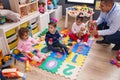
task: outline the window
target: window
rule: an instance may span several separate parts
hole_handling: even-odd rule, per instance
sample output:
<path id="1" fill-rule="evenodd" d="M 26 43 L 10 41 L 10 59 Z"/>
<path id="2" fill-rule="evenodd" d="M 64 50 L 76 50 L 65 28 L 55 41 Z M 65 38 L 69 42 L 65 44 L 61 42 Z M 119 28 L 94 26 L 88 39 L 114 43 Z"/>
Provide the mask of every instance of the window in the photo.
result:
<path id="1" fill-rule="evenodd" d="M 90 4 L 94 4 L 95 0 L 66 0 L 67 3 L 83 3 Z"/>

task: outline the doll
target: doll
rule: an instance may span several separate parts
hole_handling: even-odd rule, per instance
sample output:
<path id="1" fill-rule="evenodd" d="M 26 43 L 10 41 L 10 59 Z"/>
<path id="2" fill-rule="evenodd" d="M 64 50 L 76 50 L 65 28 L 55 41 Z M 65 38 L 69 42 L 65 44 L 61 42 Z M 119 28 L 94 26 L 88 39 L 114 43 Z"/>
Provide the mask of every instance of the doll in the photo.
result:
<path id="1" fill-rule="evenodd" d="M 45 4 L 44 2 L 39 2 L 38 7 L 39 7 L 39 11 L 40 13 L 44 13 L 45 11 L 45 6 L 44 8 Z"/>
<path id="2" fill-rule="evenodd" d="M 53 0 L 47 0 L 48 8 L 50 10 L 54 9 L 54 7 L 52 1 Z"/>

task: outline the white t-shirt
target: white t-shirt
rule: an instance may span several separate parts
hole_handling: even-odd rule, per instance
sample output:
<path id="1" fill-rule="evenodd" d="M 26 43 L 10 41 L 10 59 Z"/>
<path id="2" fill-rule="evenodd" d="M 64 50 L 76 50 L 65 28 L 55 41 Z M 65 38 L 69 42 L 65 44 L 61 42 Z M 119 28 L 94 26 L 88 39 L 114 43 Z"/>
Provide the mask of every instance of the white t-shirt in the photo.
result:
<path id="1" fill-rule="evenodd" d="M 85 23 L 80 23 L 82 24 L 78 26 L 75 21 L 72 26 L 72 31 L 73 33 L 77 33 L 80 32 L 81 28 L 85 28 Z"/>

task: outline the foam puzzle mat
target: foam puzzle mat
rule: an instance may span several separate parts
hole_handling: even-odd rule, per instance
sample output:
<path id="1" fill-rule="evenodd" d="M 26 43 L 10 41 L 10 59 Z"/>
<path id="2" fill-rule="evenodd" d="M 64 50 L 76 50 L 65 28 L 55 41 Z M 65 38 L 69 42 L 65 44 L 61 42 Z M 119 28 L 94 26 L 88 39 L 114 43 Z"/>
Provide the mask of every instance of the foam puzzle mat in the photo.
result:
<path id="1" fill-rule="evenodd" d="M 72 50 L 73 51 L 68 54 L 69 55 L 65 54 L 63 55 L 59 53 L 50 51 L 47 47 L 44 40 L 46 31 L 48 30 L 46 29 L 41 33 L 40 33 L 36 39 L 38 40 L 39 44 L 33 46 L 36 47 L 34 48 L 41 50 L 39 51 L 47 56 L 47 57 L 42 63 L 38 63 L 33 61 L 30 61 L 30 64 L 39 68 L 40 68 L 45 71 L 50 72 L 52 73 L 50 74 L 57 74 L 61 76 L 65 76 L 63 77 L 68 78 L 71 80 L 76 80 L 78 75 L 79 71 L 81 71 L 82 67 L 84 64 L 87 57 L 88 57 L 89 51 L 91 47 L 93 40 L 89 38 L 88 43 L 88 45 L 87 46 L 83 44 L 79 43 L 77 43 L 73 41 L 70 40 L 66 33 L 69 33 L 69 30 L 65 29 L 61 30 L 60 32 L 61 34 L 66 36 L 66 37 L 63 38 L 61 42 L 64 44 L 64 42 L 66 46 Z M 25 57 L 21 54 L 18 55 L 14 55 L 14 56 L 16 59 L 24 62 L 24 60 L 20 58 L 23 57 Z M 72 45 L 69 45 L 70 44 Z"/>

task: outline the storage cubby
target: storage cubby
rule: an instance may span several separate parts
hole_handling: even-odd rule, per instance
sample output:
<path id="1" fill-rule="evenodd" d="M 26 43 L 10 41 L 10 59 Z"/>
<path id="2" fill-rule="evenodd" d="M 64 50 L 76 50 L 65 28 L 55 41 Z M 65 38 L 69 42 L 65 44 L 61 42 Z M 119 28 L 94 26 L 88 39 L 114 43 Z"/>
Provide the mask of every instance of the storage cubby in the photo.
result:
<path id="1" fill-rule="evenodd" d="M 31 13 L 38 10 L 38 6 L 35 6 L 39 4 L 36 2 L 34 2 L 29 5 L 30 9 L 30 13 Z"/>
<path id="2" fill-rule="evenodd" d="M 27 6 L 23 6 L 25 7 L 21 7 L 20 10 L 21 17 L 27 16 L 28 14 Z"/>
<path id="3" fill-rule="evenodd" d="M 23 17 L 30 14 L 31 13 L 36 12 L 34 11 L 38 11 L 38 0 L 9 0 L 10 5 L 11 9 L 12 10 L 20 14 L 21 16 L 22 17 Z"/>
<path id="4" fill-rule="evenodd" d="M 20 20 L 21 21 L 10 23 L 6 23 L 1 26 L 0 27 L 0 49 L 2 49 L 3 53 L 8 54 L 10 53 L 10 50 L 14 49 L 17 45 L 18 43 L 18 39 L 19 41 L 18 36 L 17 32 L 18 34 L 18 29 L 22 28 L 23 27 L 29 27 L 30 29 L 31 36 L 35 35 L 40 32 L 39 15 L 40 17 L 39 12 L 35 12 L 35 13 L 25 17 Z"/>

